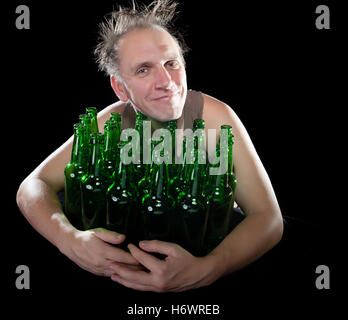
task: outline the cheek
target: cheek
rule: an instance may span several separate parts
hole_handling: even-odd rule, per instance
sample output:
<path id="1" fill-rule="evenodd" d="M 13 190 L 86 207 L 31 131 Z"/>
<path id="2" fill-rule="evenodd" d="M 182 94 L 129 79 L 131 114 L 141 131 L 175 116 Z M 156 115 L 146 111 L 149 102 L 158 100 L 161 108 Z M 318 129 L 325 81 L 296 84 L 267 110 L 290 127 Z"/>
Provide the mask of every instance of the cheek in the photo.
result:
<path id="1" fill-rule="evenodd" d="M 149 92 L 150 88 L 148 81 L 144 81 L 140 80 L 138 81 L 134 81 L 132 84 L 132 90 L 134 97 L 142 98 L 147 96 Z"/>
<path id="2" fill-rule="evenodd" d="M 179 71 L 175 74 L 173 78 L 175 82 L 176 83 L 181 85 L 182 86 L 186 87 L 186 74 L 185 70 L 181 70 Z"/>

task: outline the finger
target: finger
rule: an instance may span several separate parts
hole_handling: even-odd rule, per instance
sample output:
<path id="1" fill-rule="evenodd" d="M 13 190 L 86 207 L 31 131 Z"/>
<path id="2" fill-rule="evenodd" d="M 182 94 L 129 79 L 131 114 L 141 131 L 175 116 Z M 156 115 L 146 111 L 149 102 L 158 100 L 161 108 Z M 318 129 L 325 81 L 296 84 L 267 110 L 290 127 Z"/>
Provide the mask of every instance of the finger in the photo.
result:
<path id="1" fill-rule="evenodd" d="M 155 252 L 163 254 L 169 256 L 174 256 L 178 246 L 174 243 L 166 242 L 158 240 L 150 240 L 152 241 L 146 240 L 148 241 L 141 241 L 139 244 L 141 249 L 148 252 Z"/>
<path id="2" fill-rule="evenodd" d="M 115 270 L 117 270 L 117 267 L 120 266 L 122 267 L 123 266 L 129 269 L 129 270 L 138 271 L 143 271 L 148 272 L 148 270 L 142 265 L 141 264 L 137 265 L 125 264 L 116 262 L 112 262 L 109 266 L 110 269 L 112 265 L 113 266 L 115 267 Z"/>
<path id="3" fill-rule="evenodd" d="M 110 261 L 134 265 L 139 265 L 139 261 L 129 253 L 121 249 L 111 246 L 108 245 L 106 249 L 105 250 L 105 258 L 109 260 Z"/>
<path id="4" fill-rule="evenodd" d="M 94 229 L 89 230 L 94 233 L 95 236 L 106 242 L 114 244 L 118 244 L 122 243 L 125 239 L 125 235 L 112 231 L 108 230 L 104 228 L 98 228 Z"/>
<path id="5" fill-rule="evenodd" d="M 110 277 L 113 273 L 113 271 L 109 268 L 108 267 L 109 263 L 106 262 L 104 267 L 100 268 L 100 267 L 98 268 L 94 267 L 89 264 L 86 264 L 82 259 L 81 261 L 78 257 L 75 262 L 79 267 L 87 271 L 99 276 L 105 276 Z"/>
<path id="6" fill-rule="evenodd" d="M 110 277 L 114 274 L 113 270 L 107 269 L 109 270 L 104 270 L 102 276 L 109 277 Z"/>
<path id="7" fill-rule="evenodd" d="M 147 268 L 148 270 L 156 272 L 156 271 L 160 270 L 161 267 L 164 262 L 161 260 L 143 251 L 137 247 L 129 243 L 128 247 L 130 251 L 132 256 L 141 264 Z"/>
<path id="8" fill-rule="evenodd" d="M 110 269 L 114 271 L 115 274 L 121 277 L 125 280 L 140 284 L 147 285 L 151 284 L 152 280 L 151 281 L 152 275 L 148 272 L 140 270 L 133 270 L 127 266 L 120 264 L 114 264 L 114 263 L 109 266 Z"/>
<path id="9" fill-rule="evenodd" d="M 129 288 L 141 291 L 156 291 L 156 289 L 150 286 L 144 285 L 145 284 L 134 283 L 130 281 L 124 279 L 118 275 L 114 274 L 111 277 L 112 280 L 121 284 Z"/>

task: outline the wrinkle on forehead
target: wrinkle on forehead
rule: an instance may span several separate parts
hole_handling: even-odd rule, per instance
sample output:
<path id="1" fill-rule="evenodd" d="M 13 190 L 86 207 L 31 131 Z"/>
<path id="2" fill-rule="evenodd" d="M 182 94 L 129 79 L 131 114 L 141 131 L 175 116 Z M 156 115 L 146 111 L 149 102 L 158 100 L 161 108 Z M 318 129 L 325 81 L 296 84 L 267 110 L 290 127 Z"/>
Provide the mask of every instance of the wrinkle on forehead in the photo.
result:
<path id="1" fill-rule="evenodd" d="M 180 48 L 176 40 L 164 29 L 160 27 L 149 28 L 136 29 L 129 32 L 119 41 L 120 61 L 121 69 L 124 61 L 126 61 L 126 66 L 123 66 L 127 69 L 134 69 L 135 65 L 145 62 L 154 62 L 156 56 L 161 56 L 166 60 L 182 59 L 180 52 Z M 148 40 L 144 41 L 146 36 L 148 36 Z"/>

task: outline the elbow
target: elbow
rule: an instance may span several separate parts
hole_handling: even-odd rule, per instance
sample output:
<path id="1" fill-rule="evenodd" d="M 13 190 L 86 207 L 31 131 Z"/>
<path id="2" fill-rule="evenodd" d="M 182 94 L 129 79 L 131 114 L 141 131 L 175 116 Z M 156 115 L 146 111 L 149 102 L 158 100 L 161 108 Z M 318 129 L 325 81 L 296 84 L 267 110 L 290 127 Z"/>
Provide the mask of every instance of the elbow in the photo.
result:
<path id="1" fill-rule="evenodd" d="M 281 240 L 283 236 L 284 230 L 284 221 L 283 221 L 281 213 L 280 212 L 272 219 L 271 226 L 271 230 L 272 230 L 271 234 L 272 242 L 273 246 L 277 245 Z"/>
<path id="2" fill-rule="evenodd" d="M 32 185 L 33 177 L 30 175 L 24 179 L 19 186 L 18 191 L 17 189 L 16 199 L 17 205 L 22 213 L 24 214 L 25 208 L 26 208 L 26 204 L 31 196 L 32 192 Z"/>
<path id="3" fill-rule="evenodd" d="M 21 210 L 22 208 L 23 198 L 25 193 L 25 189 L 26 181 L 28 179 L 25 179 L 20 185 L 17 191 L 16 196 L 16 201 L 17 205 Z"/>

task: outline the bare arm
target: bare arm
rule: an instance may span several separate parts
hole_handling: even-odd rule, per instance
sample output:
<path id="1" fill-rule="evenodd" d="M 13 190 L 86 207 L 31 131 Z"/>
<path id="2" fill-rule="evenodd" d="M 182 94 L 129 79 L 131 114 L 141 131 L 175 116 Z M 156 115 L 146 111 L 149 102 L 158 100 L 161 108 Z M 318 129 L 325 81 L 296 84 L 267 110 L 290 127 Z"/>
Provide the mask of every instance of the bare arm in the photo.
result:
<path id="1" fill-rule="evenodd" d="M 65 217 L 57 196 L 57 192 L 64 189 L 64 170 L 65 166 L 69 161 L 69 154 L 71 151 L 72 137 L 54 152 L 33 171 L 20 185 L 17 195 L 17 202 L 21 211 L 32 226 L 53 244 L 58 247 L 59 243 L 60 232 L 65 228 L 66 230 L 72 230 L 72 227 Z"/>
<path id="2" fill-rule="evenodd" d="M 32 226 L 63 253 L 83 268 L 98 275 L 111 275 L 110 270 L 107 268 L 111 261 L 116 261 L 133 264 L 138 264 L 130 254 L 109 245 L 106 242 L 117 244 L 124 240 L 124 236 L 107 230 L 82 231 L 78 230 L 72 226 L 65 216 L 61 206 L 57 195 L 58 191 L 64 189 L 65 178 L 64 177 L 64 169 L 70 159 L 73 138 L 72 137 L 54 152 L 35 169 L 22 183 L 19 188 L 17 195 L 17 202 L 20 209 L 23 214 Z M 114 106 L 103 110 L 98 116 L 99 125 L 102 129 L 103 124 L 108 117 L 110 112 L 115 110 Z"/>
<path id="3" fill-rule="evenodd" d="M 215 261 L 218 272 L 222 275 L 232 272 L 245 266 L 261 256 L 279 242 L 281 238 L 283 230 L 283 222 L 280 209 L 272 186 L 266 171 L 254 147 L 246 130 L 238 117 L 231 108 L 219 101 L 206 95 L 204 100 L 208 106 L 206 115 L 208 126 L 218 128 L 223 124 L 230 124 L 235 138 L 233 154 L 237 178 L 236 201 L 246 214 L 247 216 L 224 240 L 211 254 Z"/>

